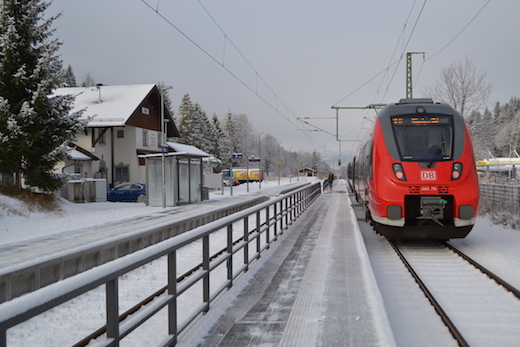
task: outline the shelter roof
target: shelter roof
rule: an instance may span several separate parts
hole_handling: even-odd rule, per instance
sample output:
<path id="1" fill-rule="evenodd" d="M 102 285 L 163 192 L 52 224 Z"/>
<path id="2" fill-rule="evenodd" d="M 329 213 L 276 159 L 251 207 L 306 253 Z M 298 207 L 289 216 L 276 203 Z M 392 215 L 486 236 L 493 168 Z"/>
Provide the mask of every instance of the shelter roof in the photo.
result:
<path id="1" fill-rule="evenodd" d="M 190 156 L 203 157 L 211 157 L 211 155 L 194 146 L 183 144 L 172 142 L 167 142 L 167 144 L 173 151 L 177 152 L 181 152 L 185 153 Z"/>

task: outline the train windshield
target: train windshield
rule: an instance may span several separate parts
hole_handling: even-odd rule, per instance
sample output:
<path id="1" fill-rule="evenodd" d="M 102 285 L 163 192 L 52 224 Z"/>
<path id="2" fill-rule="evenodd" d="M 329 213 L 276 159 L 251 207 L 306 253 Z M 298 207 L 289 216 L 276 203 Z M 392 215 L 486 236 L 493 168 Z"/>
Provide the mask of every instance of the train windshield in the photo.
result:
<path id="1" fill-rule="evenodd" d="M 452 156 L 453 132 L 453 119 L 451 115 L 404 115 L 400 116 L 391 117 L 392 125 L 397 146 L 400 154 L 401 160 L 406 161 L 427 161 L 429 162 L 447 160 L 451 160 Z"/>

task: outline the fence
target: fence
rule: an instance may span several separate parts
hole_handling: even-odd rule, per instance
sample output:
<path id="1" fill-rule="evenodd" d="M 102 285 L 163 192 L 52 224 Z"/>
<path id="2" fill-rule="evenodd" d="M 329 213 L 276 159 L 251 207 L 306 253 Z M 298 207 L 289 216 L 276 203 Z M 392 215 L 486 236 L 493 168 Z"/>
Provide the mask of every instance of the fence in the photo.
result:
<path id="1" fill-rule="evenodd" d="M 58 253 L 32 264 L 22 264 L 0 269 L 0 303 L 39 289 L 63 279 L 74 276 L 82 272 L 142 249 L 205 224 L 266 201 L 268 197 L 257 197 L 235 204 L 213 210 L 199 215 L 178 219 L 171 223 L 127 235 L 110 241 L 79 246 L 70 251 Z"/>
<path id="2" fill-rule="evenodd" d="M 485 213 L 494 214 L 500 213 L 514 216 L 518 215 L 518 210 L 520 206 L 520 185 L 505 184 L 480 183 L 480 203 L 479 207 L 480 213 L 487 214 Z"/>
<path id="3" fill-rule="evenodd" d="M 213 222 L 204 225 L 102 265 L 20 297 L 0 304 L 0 347 L 7 347 L 7 330 L 101 285 L 105 285 L 106 313 L 106 331 L 95 340 L 90 342 L 97 346 L 118 346 L 121 340 L 165 307 L 168 312 L 168 324 L 160 345 L 175 345 L 179 335 L 198 317 L 210 309 L 210 305 L 225 289 L 233 287 L 233 281 L 267 250 L 319 195 L 321 191 L 321 184 L 315 183 Z M 159 258 L 167 263 L 167 282 L 165 291 L 122 320 L 119 311 L 119 299 L 118 278 Z M 195 269 L 187 276 L 177 277 L 178 269 L 177 252 L 186 246 L 200 244 L 201 266 Z M 179 320 L 178 298 L 188 290 L 196 289 L 200 287 L 202 300 L 188 315 Z M 225 232 L 225 247 L 223 251 L 210 255 L 210 235 Z M 239 237 L 235 238 L 233 229 L 238 224 L 242 226 Z M 225 273 L 225 278 L 216 281 L 213 274 Z M 250 224 L 254 220 L 255 227 L 250 229 Z"/>

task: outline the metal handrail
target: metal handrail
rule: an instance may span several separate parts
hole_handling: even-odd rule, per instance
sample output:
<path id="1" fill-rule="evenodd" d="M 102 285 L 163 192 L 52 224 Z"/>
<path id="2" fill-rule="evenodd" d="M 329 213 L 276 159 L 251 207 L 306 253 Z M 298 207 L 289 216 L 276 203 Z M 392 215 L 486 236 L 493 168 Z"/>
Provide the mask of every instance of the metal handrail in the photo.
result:
<path id="1" fill-rule="evenodd" d="M 161 345 L 175 345 L 179 335 L 201 314 L 209 311 L 211 302 L 227 288 L 231 288 L 235 279 L 249 268 L 252 262 L 258 259 L 306 209 L 321 193 L 321 183 L 314 183 L 263 203 L 223 218 L 130 254 L 36 291 L 0 304 L 0 347 L 7 346 L 7 330 L 16 325 L 104 284 L 106 288 L 106 334 L 95 340 L 94 346 L 117 346 L 122 339 L 163 308 L 168 307 L 168 331 Z M 118 277 L 164 256 L 167 256 L 168 272 L 167 291 L 133 314 L 120 322 L 118 308 Z M 177 251 L 183 247 L 202 239 L 202 269 L 192 273 L 187 280 L 177 283 Z M 202 281 L 203 302 L 188 316 L 178 323 L 177 299 L 189 288 Z M 227 252 L 211 260 L 209 236 L 223 228 L 227 228 Z M 227 265 L 227 278 L 216 288 L 210 287 L 210 273 L 223 263 Z M 244 231 L 242 241 L 233 240 L 233 223 L 244 220 Z M 233 269 L 233 256 L 243 249 L 243 264 L 237 269 Z M 251 234 L 248 225 L 249 217 L 254 215 L 256 219 L 256 227 Z M 265 212 L 265 222 L 261 222 L 261 212 Z M 254 248 L 254 254 L 250 255 L 250 248 Z"/>

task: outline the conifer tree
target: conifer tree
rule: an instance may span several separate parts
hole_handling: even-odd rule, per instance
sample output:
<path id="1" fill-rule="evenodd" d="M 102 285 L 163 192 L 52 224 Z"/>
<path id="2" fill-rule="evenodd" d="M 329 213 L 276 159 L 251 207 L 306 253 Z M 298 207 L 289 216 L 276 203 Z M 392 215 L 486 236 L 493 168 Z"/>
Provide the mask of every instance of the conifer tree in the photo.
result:
<path id="1" fill-rule="evenodd" d="M 211 129 L 210 142 L 212 147 L 209 152 L 211 154 L 216 158 L 220 159 L 222 161 L 227 157 L 224 146 L 224 141 L 225 135 L 219 120 L 216 114 L 214 114 L 211 121 Z"/>
<path id="2" fill-rule="evenodd" d="M 185 144 L 190 144 L 191 139 L 191 135 L 194 130 L 193 120 L 194 106 L 191 101 L 189 94 L 185 94 L 183 97 L 179 106 L 178 117 L 178 128 L 180 135 L 179 142 Z"/>
<path id="3" fill-rule="evenodd" d="M 192 145 L 208 153 L 211 147 L 210 142 L 210 130 L 211 132 L 210 124 L 205 112 L 202 109 L 200 105 L 197 102 L 194 107 L 194 111 L 193 115 L 194 119 L 193 122 L 194 128 L 194 132 L 192 135 Z"/>
<path id="4" fill-rule="evenodd" d="M 61 83 L 65 83 L 67 87 L 77 87 L 77 84 L 75 76 L 72 68 L 70 64 L 66 69 L 63 70 L 63 75 L 61 79 Z"/>
<path id="5" fill-rule="evenodd" d="M 223 126 L 223 130 L 225 135 L 223 143 L 224 145 L 224 151 L 226 154 L 227 159 L 231 154 L 236 152 L 238 147 L 237 144 L 237 131 L 236 126 L 233 115 L 229 110 L 224 119 Z M 234 160 L 232 164 L 234 166 L 239 165 Z"/>
<path id="6" fill-rule="evenodd" d="M 54 166 L 66 158 L 65 144 L 76 138 L 85 125 L 79 113 L 70 114 L 73 98 L 66 96 L 55 96 L 51 94 L 62 78 L 62 64 L 56 53 L 61 45 L 59 41 L 52 38 L 51 24 L 57 17 L 45 19 L 43 13 L 51 4 L 40 0 L 19 1 L 15 0 L 2 0 L 0 4 L 0 158 L 0 172 L 15 176 L 14 184 L 20 185 L 22 175 L 25 179 L 25 184 L 38 187 L 46 191 L 55 191 L 62 185 L 61 179 L 52 173 Z"/>

